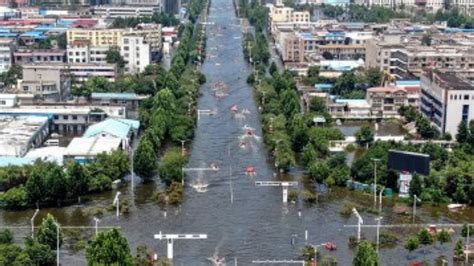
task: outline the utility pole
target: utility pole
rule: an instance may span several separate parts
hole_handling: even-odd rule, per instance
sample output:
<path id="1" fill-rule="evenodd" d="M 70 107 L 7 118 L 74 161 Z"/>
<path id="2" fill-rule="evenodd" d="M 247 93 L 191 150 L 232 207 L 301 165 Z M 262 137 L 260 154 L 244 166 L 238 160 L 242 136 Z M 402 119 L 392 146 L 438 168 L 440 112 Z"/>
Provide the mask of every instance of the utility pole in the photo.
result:
<path id="1" fill-rule="evenodd" d="M 372 158 L 372 160 L 374 163 L 374 187 L 373 185 L 374 193 L 374 209 L 376 209 L 377 201 L 377 162 L 381 160 L 377 158 Z"/>
<path id="2" fill-rule="evenodd" d="M 380 192 L 379 195 L 379 214 L 381 214 L 382 210 L 382 201 L 383 193 L 385 189 L 385 187 L 383 187 Z"/>
<path id="3" fill-rule="evenodd" d="M 134 192 L 134 175 L 135 177 L 134 170 L 134 155 L 133 140 L 131 144 L 130 143 L 131 159 L 131 184 L 132 196 Z"/>

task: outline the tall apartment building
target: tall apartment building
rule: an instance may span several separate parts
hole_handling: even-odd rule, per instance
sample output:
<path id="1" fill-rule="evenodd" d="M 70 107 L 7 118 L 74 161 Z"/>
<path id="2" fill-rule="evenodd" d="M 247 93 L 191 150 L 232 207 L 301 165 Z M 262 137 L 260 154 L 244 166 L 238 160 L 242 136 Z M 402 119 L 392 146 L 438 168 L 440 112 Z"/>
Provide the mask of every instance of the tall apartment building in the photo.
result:
<path id="1" fill-rule="evenodd" d="M 145 67 L 149 65 L 151 62 L 150 44 L 147 42 L 143 36 L 125 36 L 123 39 L 123 43 L 121 47 L 121 53 L 124 59 L 125 63 L 125 71 L 129 73 L 139 73 L 144 71 Z"/>
<path id="2" fill-rule="evenodd" d="M 67 99 L 70 95 L 71 83 L 71 77 L 69 71 L 60 64 L 29 63 L 23 65 L 23 78 L 17 89 L 19 93 L 33 94 L 45 101 L 49 102 L 62 101 Z"/>
<path id="3" fill-rule="evenodd" d="M 67 30 L 67 40 L 68 44 L 72 44 L 76 41 L 84 41 L 89 40 L 92 46 L 107 46 L 105 47 L 114 46 L 118 46 L 121 42 L 123 35 L 129 30 L 123 29 L 117 29 L 97 28 L 93 28 L 89 29 L 85 28 L 71 28 Z"/>
<path id="4" fill-rule="evenodd" d="M 458 77 L 452 73 L 444 72 L 434 69 L 426 69 L 421 76 L 421 110 L 424 115 L 431 120 L 438 130 L 442 133 L 449 133 L 454 137 L 457 133 L 458 125 L 463 121 L 469 121 L 474 119 L 474 86 Z"/>
<path id="5" fill-rule="evenodd" d="M 14 43 L 15 42 L 11 39 L 0 39 L 0 74 L 9 70 L 12 64 L 12 51 Z"/>

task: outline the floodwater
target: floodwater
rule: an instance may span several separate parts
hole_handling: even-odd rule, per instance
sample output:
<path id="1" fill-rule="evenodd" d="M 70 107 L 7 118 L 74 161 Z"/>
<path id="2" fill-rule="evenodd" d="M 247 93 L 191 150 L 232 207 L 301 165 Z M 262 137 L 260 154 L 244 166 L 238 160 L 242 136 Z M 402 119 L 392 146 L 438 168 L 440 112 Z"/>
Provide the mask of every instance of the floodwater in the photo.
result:
<path id="1" fill-rule="evenodd" d="M 217 110 L 215 116 L 202 115 L 193 141 L 188 167 L 209 167 L 211 162 L 220 168 L 218 172 L 188 172 L 188 185 L 197 180 L 208 185 L 206 192 L 199 192 L 187 185 L 185 200 L 182 206 L 161 208 L 151 199 L 160 184 L 155 183 L 137 186 L 134 193 L 130 193 L 130 186 L 122 188 L 122 200 L 129 199 L 130 213 L 117 218 L 114 211 L 104 210 L 113 201 L 114 192 L 91 196 L 89 201 L 81 205 L 41 210 L 37 223 L 49 212 L 55 215 L 63 226 L 94 226 L 93 213 L 98 209 L 103 209 L 100 226 L 119 226 L 134 250 L 137 245 L 146 244 L 161 257 L 166 255 L 166 242 L 153 239 L 155 234 L 161 232 L 165 234 L 208 234 L 207 240 L 179 240 L 174 243 L 174 265 L 210 265 L 208 258 L 214 255 L 225 258 L 227 264 L 233 265 L 235 257 L 239 265 L 251 265 L 252 260 L 280 260 L 299 259 L 300 249 L 306 244 L 318 244 L 329 241 L 337 244 L 337 252 L 322 251 L 323 255 L 329 254 L 337 257 L 338 265 L 351 265 L 353 253 L 347 246 L 349 236 L 356 234 L 356 228 L 345 228 L 343 224 L 356 224 L 356 217 L 342 217 L 339 212 L 346 203 L 354 203 L 368 207 L 372 206 L 372 197 L 360 195 L 337 189 L 328 195 L 320 195 L 318 203 L 311 205 L 300 203 L 282 204 L 282 190 L 277 187 L 255 187 L 254 180 L 276 180 L 287 179 L 300 180 L 300 174 L 273 177 L 274 170 L 263 144 L 256 138 L 250 139 L 245 148 L 240 148 L 240 137 L 244 132 L 241 128 L 246 125 L 255 129 L 255 135 L 262 136 L 259 113 L 254 100 L 252 88 L 245 83 L 250 70 L 243 59 L 241 39 L 235 38 L 241 35 L 240 22 L 236 19 L 231 0 L 212 0 L 209 21 L 215 23 L 207 28 L 208 50 L 212 55 L 201 67 L 208 81 L 202 88 L 202 96 L 199 101 L 199 108 Z M 440 246 L 423 248 L 424 252 L 414 252 L 409 259 L 402 244 L 395 248 L 381 250 L 380 255 L 383 265 L 407 265 L 410 259 L 426 259 L 432 261 L 441 254 L 446 254 L 451 262 L 453 243 Z M 28 226 L 33 210 L 19 212 L 0 211 L 0 224 L 4 226 Z M 430 223 L 442 222 L 449 223 L 460 217 L 444 217 L 445 210 L 436 211 L 419 209 L 419 222 Z M 74 254 L 65 250 L 61 255 L 63 265 L 85 265 L 84 252 Z M 386 200 L 382 224 L 386 223 L 406 221 L 407 217 L 393 215 L 390 203 Z M 228 85 L 227 96 L 217 99 L 211 85 L 221 81 Z M 235 103 L 241 111 L 244 107 L 251 113 L 236 119 L 230 109 Z M 360 211 L 365 224 L 374 224 L 375 215 Z M 375 240 L 375 229 L 363 229 L 363 234 L 370 240 Z M 29 228 L 16 228 L 17 240 L 29 233 Z M 253 166 L 257 174 L 252 177 L 244 175 L 246 166 Z M 472 210 L 468 210 L 473 223 Z M 304 240 L 307 229 L 308 239 Z M 89 233 L 94 231 L 86 228 Z"/>
<path id="2" fill-rule="evenodd" d="M 405 135 L 406 131 L 402 127 L 401 125 L 394 121 L 386 120 L 382 120 L 384 121 L 377 122 L 377 130 L 374 122 L 354 121 L 342 121 L 341 125 L 335 126 L 340 129 L 342 133 L 346 136 L 354 136 L 360 128 L 364 125 L 369 125 L 375 131 L 375 135 L 380 136 L 398 136 Z"/>

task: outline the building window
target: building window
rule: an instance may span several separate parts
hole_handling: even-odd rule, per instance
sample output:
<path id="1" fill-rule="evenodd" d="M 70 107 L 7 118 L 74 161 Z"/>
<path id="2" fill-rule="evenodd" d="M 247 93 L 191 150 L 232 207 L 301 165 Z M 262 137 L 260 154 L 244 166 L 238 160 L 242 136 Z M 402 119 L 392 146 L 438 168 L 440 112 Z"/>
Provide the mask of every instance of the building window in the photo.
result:
<path id="1" fill-rule="evenodd" d="M 77 118 L 77 115 L 73 115 L 72 118 L 73 120 L 77 120 L 78 116 Z"/>
<path id="2" fill-rule="evenodd" d="M 6 101 L 4 100 L 0 100 L 0 105 L 6 105 Z"/>
<path id="3" fill-rule="evenodd" d="M 467 122 L 469 114 L 469 105 L 463 105 L 462 114 L 462 121 L 463 121 Z"/>
<path id="4" fill-rule="evenodd" d="M 464 95 L 464 100 L 469 100 L 469 95 L 465 94 L 467 95 Z"/>
<path id="5" fill-rule="evenodd" d="M 68 120 L 68 115 L 63 115 L 63 120 Z"/>

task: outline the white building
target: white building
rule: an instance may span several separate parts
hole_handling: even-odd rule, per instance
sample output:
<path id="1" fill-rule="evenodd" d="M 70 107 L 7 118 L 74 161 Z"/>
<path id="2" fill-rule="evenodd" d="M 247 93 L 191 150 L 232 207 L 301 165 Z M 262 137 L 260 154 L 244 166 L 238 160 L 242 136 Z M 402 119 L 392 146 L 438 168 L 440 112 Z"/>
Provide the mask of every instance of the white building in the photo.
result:
<path id="1" fill-rule="evenodd" d="M 133 17 L 152 16 L 156 12 L 161 12 L 161 6 L 95 6 L 93 9 L 94 14 L 103 17 L 113 18 L 124 17 Z M 156 2 L 155 0 L 150 2 Z"/>
<path id="2" fill-rule="evenodd" d="M 474 119 L 474 86 L 450 73 L 446 73 L 436 70 L 426 70 L 421 76 L 421 111 L 427 118 L 431 120 L 438 130 L 442 133 L 450 133 L 453 137 L 457 134 L 458 126 L 462 121 L 468 122 Z"/>
<path id="3" fill-rule="evenodd" d="M 68 63 L 106 63 L 106 55 L 109 48 L 102 46 L 92 46 L 90 41 L 86 40 L 82 41 L 83 40 L 78 40 L 67 46 L 67 51 Z"/>
<path id="4" fill-rule="evenodd" d="M 150 45 L 143 36 L 123 36 L 123 43 L 121 49 L 121 53 L 124 59 L 125 63 L 125 71 L 131 73 L 138 73 L 143 72 L 146 67 L 150 64 L 151 60 L 151 52 Z"/>
<path id="5" fill-rule="evenodd" d="M 0 39 L 0 73 L 2 73 L 8 71 L 12 63 L 12 52 L 13 40 L 11 39 Z"/>
<path id="6" fill-rule="evenodd" d="M 13 107 L 17 105 L 18 99 L 16 94 L 0 94 L 0 108 L 9 108 Z"/>

